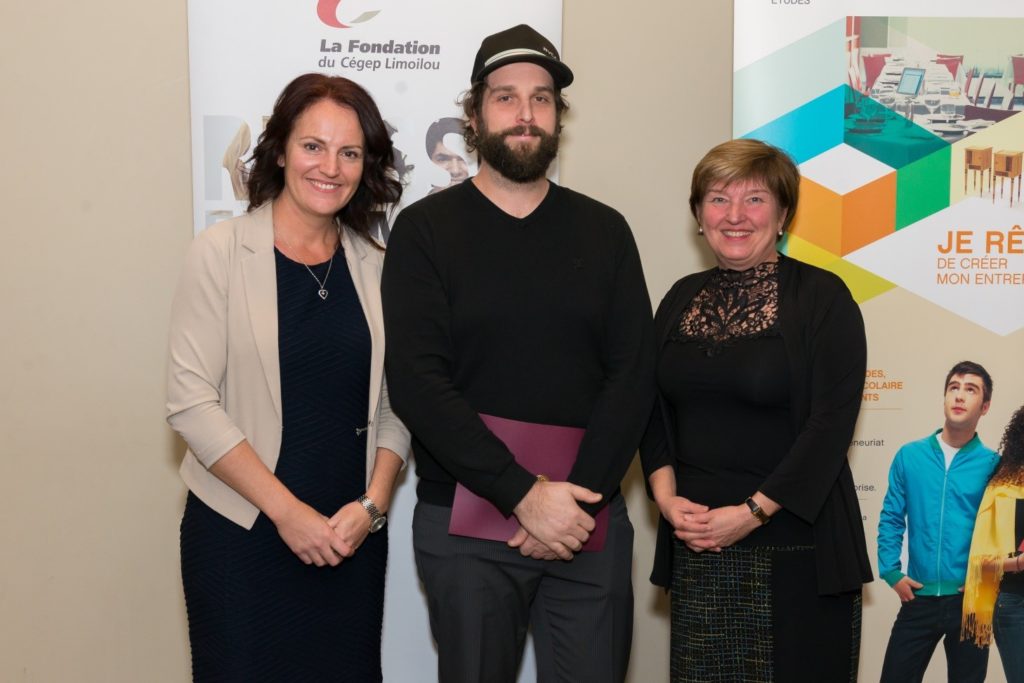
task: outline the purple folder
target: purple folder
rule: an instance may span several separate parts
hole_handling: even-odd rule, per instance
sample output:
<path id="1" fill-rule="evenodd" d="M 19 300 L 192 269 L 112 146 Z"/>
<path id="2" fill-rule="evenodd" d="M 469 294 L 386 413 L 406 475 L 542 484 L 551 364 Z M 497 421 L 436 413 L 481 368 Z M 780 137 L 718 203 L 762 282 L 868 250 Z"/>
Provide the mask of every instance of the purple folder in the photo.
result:
<path id="1" fill-rule="evenodd" d="M 508 448 L 518 463 L 533 474 L 545 474 L 551 481 L 566 481 L 575 461 L 585 430 L 580 428 L 533 423 L 480 414 L 482 421 Z M 504 542 L 510 539 L 520 527 L 514 516 L 505 517 L 492 503 L 457 483 L 449 529 L 450 534 Z M 607 534 L 608 510 L 607 504 L 595 516 L 596 525 L 582 551 L 601 551 Z"/>

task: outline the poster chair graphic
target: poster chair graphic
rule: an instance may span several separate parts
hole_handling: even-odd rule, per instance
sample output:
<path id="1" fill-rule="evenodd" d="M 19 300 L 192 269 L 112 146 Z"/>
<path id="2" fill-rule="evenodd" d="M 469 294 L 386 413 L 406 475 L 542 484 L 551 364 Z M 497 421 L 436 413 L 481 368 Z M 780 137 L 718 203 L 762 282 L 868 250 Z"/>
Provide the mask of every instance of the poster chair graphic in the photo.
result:
<path id="1" fill-rule="evenodd" d="M 973 97 L 971 96 L 969 84 L 964 90 L 964 93 L 968 100 L 972 104 L 978 104 L 978 101 L 981 96 L 983 88 L 985 87 L 986 76 L 983 70 L 979 70 L 979 77 Z"/>
<path id="2" fill-rule="evenodd" d="M 986 178 L 986 173 L 991 174 L 993 147 L 966 147 L 965 152 L 964 179 L 964 192 L 967 193 L 968 182 L 968 171 L 973 172 L 972 177 L 973 182 L 972 187 L 977 190 L 978 184 L 978 174 L 981 173 L 981 195 L 987 191 Z"/>
<path id="3" fill-rule="evenodd" d="M 999 189 L 1000 199 L 1003 199 L 1003 191 L 1006 178 L 1010 178 L 1009 206 L 1013 207 L 1014 189 L 1016 184 L 1017 198 L 1019 203 L 1021 190 L 1022 160 L 1024 153 L 1010 150 L 998 150 L 994 155 L 991 182 L 992 203 L 995 204 L 995 178 L 999 178 Z"/>
<path id="4" fill-rule="evenodd" d="M 1017 86 L 1020 85 L 1024 86 L 1024 55 L 1011 55 L 1012 69 L 1012 81 L 1010 93 L 1008 99 L 1007 109 L 1012 111 L 1014 102 L 1016 98 Z"/>
<path id="5" fill-rule="evenodd" d="M 970 97 L 970 91 L 975 71 L 974 67 L 965 70 L 965 79 L 964 86 L 962 91 L 964 96 L 969 102 L 973 102 Z"/>
<path id="6" fill-rule="evenodd" d="M 937 55 L 935 61 L 938 64 L 945 66 L 955 80 L 957 73 L 963 63 L 964 57 L 963 55 Z"/>
<path id="7" fill-rule="evenodd" d="M 865 93 L 869 93 L 872 87 L 884 68 L 887 59 L 890 55 L 886 53 L 885 54 L 863 55 L 864 73 L 863 85 Z"/>
<path id="8" fill-rule="evenodd" d="M 975 99 L 974 104 L 980 107 L 990 107 L 993 100 L 994 93 L 998 82 L 993 78 L 986 88 L 983 77 L 982 83 L 979 85 L 979 89 Z"/>

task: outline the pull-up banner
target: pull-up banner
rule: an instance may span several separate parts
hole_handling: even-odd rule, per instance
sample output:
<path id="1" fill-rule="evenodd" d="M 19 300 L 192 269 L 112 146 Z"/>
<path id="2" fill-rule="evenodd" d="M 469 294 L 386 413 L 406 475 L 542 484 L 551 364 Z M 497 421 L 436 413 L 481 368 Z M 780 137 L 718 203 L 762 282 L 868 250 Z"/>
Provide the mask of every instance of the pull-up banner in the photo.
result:
<path id="1" fill-rule="evenodd" d="M 473 60 L 483 37 L 525 22 L 546 36 L 561 50 L 561 0 L 520 0 L 516 2 L 437 0 L 302 0 L 294 3 L 266 0 L 190 0 L 188 7 L 193 179 L 194 232 L 246 210 L 247 201 L 244 178 L 249 158 L 279 93 L 292 78 L 309 71 L 344 76 L 358 82 L 372 94 L 389 126 L 396 151 L 396 167 L 405 186 L 403 206 L 475 174 L 475 158 L 466 152 L 461 135 L 461 109 L 455 101 L 469 86 Z M 412 554 L 411 528 L 415 492 L 410 471 L 397 491 L 389 512 L 390 553 L 386 593 L 383 644 L 384 680 L 411 683 L 437 681 L 436 655 Z M 534 681 L 533 658 L 528 649 L 519 680 Z M 380 237 L 386 241 L 388 227 L 382 224 Z"/>
<path id="2" fill-rule="evenodd" d="M 993 407 L 978 427 L 984 443 L 996 448 L 1010 413 L 1024 402 L 1024 197 L 1021 192 L 1024 125 L 1024 10 L 1018 2 L 989 0 L 916 2 L 908 0 L 735 0 L 733 135 L 764 140 L 785 149 L 801 167 L 799 211 L 782 249 L 792 256 L 835 272 L 843 278 L 862 307 L 868 334 L 869 367 L 864 383 L 862 410 L 851 454 L 873 564 L 878 520 L 892 457 L 901 444 L 921 438 L 943 425 L 942 399 L 945 374 L 958 360 L 976 360 L 994 377 Z M 875 680 L 899 601 L 883 581 L 873 583 L 865 600 L 861 677 Z"/>

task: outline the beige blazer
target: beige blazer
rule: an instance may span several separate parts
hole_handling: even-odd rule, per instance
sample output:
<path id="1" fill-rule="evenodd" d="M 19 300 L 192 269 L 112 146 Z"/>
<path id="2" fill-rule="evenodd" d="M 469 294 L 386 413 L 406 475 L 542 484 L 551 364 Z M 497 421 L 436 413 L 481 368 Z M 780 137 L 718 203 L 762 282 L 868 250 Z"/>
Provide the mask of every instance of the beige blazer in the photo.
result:
<path id="1" fill-rule="evenodd" d="M 210 507 L 242 527 L 251 528 L 260 511 L 208 470 L 220 457 L 246 438 L 269 469 L 275 471 L 281 444 L 282 422 L 276 283 L 272 206 L 269 202 L 249 214 L 213 225 L 196 237 L 190 247 L 172 307 L 169 348 L 167 420 L 189 445 L 179 472 L 191 491 Z M 384 379 L 384 335 L 379 284 L 384 254 L 345 228 L 340 234 L 346 262 L 368 323 L 372 345 L 370 364 L 369 416 L 366 461 L 367 479 L 372 473 L 377 447 L 387 448 L 406 460 L 410 441 L 409 432 L 391 411 Z"/>

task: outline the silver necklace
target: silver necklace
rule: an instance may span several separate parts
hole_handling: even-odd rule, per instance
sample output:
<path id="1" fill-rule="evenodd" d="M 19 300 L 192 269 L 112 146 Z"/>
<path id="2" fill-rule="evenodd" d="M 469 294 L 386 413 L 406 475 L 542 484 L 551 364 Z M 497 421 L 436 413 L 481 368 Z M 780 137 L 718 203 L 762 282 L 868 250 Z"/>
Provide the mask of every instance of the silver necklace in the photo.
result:
<path id="1" fill-rule="evenodd" d="M 333 264 L 333 259 L 338 247 L 330 258 L 326 274 L 322 281 L 318 278 L 310 266 L 303 261 L 299 261 L 306 269 L 318 284 L 318 289 L 317 293 L 322 300 L 326 300 L 329 293 L 326 286 Z M 295 254 L 295 250 L 291 246 L 289 241 L 284 237 L 283 233 L 277 233 L 286 246 Z M 340 245 L 340 230 L 339 233 L 339 240 L 338 244 Z"/>

